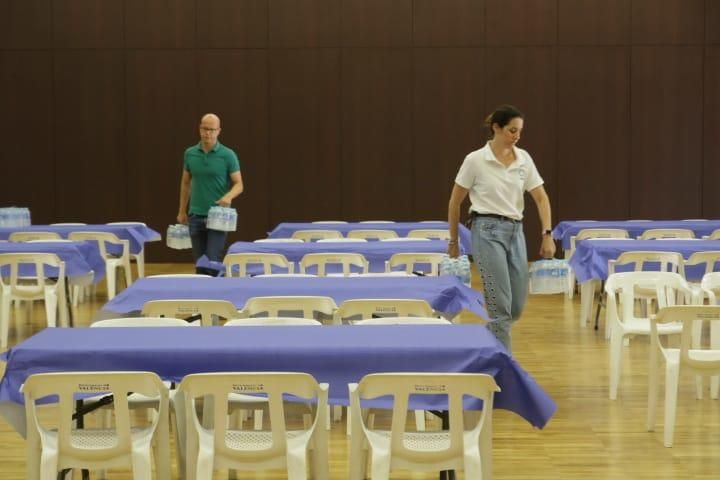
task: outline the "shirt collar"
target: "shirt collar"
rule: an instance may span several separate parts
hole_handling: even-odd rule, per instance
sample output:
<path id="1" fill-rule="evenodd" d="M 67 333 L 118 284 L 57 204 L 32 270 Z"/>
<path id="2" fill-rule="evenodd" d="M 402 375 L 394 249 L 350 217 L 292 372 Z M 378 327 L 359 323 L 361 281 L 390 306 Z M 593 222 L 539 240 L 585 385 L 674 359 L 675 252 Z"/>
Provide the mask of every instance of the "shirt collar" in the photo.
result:
<path id="1" fill-rule="evenodd" d="M 216 153 L 221 145 L 219 141 L 216 141 L 215 145 L 208 151 Z M 202 147 L 202 142 L 198 142 L 197 147 L 197 149 L 203 153 L 204 153 L 204 151 Z"/>
<path id="2" fill-rule="evenodd" d="M 507 168 L 514 168 L 519 167 L 525 164 L 526 160 L 517 147 L 513 146 L 513 150 L 516 160 Z M 486 161 L 490 161 L 498 164 L 502 164 L 497 159 L 494 154 L 490 145 L 490 140 L 486 144 L 486 149 L 484 157 Z"/>

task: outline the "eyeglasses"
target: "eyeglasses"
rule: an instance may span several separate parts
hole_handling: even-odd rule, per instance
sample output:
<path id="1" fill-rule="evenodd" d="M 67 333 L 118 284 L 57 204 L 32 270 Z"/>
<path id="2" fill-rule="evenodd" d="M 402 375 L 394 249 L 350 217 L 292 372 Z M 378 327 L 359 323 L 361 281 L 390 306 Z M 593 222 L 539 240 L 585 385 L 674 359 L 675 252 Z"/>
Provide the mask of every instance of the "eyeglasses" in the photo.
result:
<path id="1" fill-rule="evenodd" d="M 204 132 L 213 133 L 219 131 L 219 128 L 200 127 L 200 130 Z"/>

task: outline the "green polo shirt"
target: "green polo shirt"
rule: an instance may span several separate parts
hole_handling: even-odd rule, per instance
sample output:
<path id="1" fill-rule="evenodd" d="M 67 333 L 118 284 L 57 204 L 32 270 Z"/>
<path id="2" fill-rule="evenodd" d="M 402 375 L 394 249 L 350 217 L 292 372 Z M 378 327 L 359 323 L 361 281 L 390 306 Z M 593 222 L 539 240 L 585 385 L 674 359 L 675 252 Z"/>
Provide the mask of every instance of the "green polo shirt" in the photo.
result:
<path id="1" fill-rule="evenodd" d="M 186 149 L 184 156 L 184 169 L 191 174 L 190 206 L 188 210 L 190 214 L 206 216 L 210 208 L 215 205 L 218 200 L 229 191 L 232 185 L 230 178 L 231 174 L 240 170 L 238 158 L 234 151 L 217 142 L 211 150 L 206 154 L 199 143 Z"/>

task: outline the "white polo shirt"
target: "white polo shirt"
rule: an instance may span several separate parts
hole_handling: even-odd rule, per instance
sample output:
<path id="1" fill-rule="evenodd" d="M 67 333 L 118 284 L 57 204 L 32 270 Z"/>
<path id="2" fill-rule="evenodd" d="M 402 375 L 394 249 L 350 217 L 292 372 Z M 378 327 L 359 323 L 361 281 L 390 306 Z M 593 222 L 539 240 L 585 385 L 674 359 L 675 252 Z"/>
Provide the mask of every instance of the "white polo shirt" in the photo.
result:
<path id="1" fill-rule="evenodd" d="M 544 183 L 529 153 L 521 148 L 513 147 L 516 160 L 510 166 L 506 167 L 497 160 L 488 142 L 485 146 L 467 155 L 464 160 L 454 182 L 468 190 L 472 206 L 471 210 L 481 214 L 486 213 L 502 215 L 517 220 L 522 220 L 524 207 L 524 192 L 532 190 Z"/>

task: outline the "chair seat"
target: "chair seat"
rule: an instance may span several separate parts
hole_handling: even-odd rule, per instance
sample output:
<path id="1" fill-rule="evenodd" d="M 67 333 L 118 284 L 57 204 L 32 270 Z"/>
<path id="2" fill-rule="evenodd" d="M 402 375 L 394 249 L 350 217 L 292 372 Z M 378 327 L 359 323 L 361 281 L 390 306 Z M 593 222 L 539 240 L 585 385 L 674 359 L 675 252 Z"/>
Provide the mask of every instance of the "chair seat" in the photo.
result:
<path id="1" fill-rule="evenodd" d="M 450 447 L 450 437 L 448 432 L 405 432 L 403 436 L 403 443 L 405 447 L 414 450 L 432 452 L 446 450 Z M 391 432 L 386 430 L 373 430 L 368 432 L 368 436 L 372 437 L 371 442 L 376 442 L 381 443 L 389 448 L 391 436 Z"/>
<path id="2" fill-rule="evenodd" d="M 626 334 L 633 334 L 648 335 L 650 331 L 650 321 L 646 318 L 634 318 L 627 320 L 623 320 L 623 332 Z M 680 334 L 682 330 L 682 325 L 679 323 L 668 323 L 666 324 L 658 325 L 658 333 L 661 335 Z"/>
<path id="3" fill-rule="evenodd" d="M 115 429 L 79 429 L 72 432 L 70 437 L 72 446 L 76 448 L 81 448 L 85 450 L 99 450 L 111 448 L 117 445 L 118 439 Z M 131 435 L 133 442 L 140 441 L 150 441 L 152 434 L 152 429 L 146 428 L 131 428 Z M 51 448 L 57 448 L 57 431 L 44 432 L 44 439 Z"/>
<path id="4" fill-rule="evenodd" d="M 260 451 L 269 449 L 272 445 L 272 431 L 254 431 L 228 430 L 225 435 L 227 447 L 239 450 L 250 451 Z M 305 431 L 286 431 L 286 436 L 288 440 L 292 440 L 298 438 L 302 435 L 308 433 Z"/>
<path id="5" fill-rule="evenodd" d="M 709 362 L 716 361 L 720 361 L 720 351 L 716 350 L 688 350 L 688 355 L 691 360 Z M 664 352 L 666 356 L 666 360 L 668 364 L 678 365 L 680 361 L 680 349 L 665 349 Z"/>

